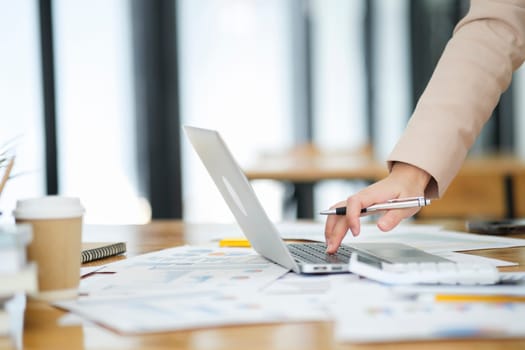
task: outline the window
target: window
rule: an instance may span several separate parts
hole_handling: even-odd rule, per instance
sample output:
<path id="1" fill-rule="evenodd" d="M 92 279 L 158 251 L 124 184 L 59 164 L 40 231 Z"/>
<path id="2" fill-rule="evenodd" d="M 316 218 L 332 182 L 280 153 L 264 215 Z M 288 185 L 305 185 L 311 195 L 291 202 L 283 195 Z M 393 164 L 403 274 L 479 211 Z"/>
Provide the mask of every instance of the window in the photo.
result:
<path id="1" fill-rule="evenodd" d="M 133 94 L 133 78 L 130 18 L 130 2 L 124 0 L 107 2 L 103 0 L 87 1 L 56 0 L 54 4 L 55 63 L 56 79 L 59 180 L 59 193 L 80 197 L 86 209 L 85 221 L 91 223 L 143 223 L 151 219 L 147 201 L 139 197 L 137 190 L 137 170 Z"/>
<path id="2" fill-rule="evenodd" d="M 179 2 L 178 11 L 182 124 L 218 129 L 241 166 L 245 165 L 263 150 L 280 149 L 290 144 L 292 131 L 292 56 L 290 10 L 290 2 L 278 0 L 253 0 L 249 1 L 227 0 L 220 1 L 210 0 L 202 1 L 184 0 Z M 232 222 L 233 218 L 187 139 L 182 135 L 183 157 L 184 219 L 192 221 Z M 272 219 L 277 220 L 281 214 L 280 197 L 282 190 L 275 184 L 260 182 L 254 184 L 256 190 L 266 192 L 260 198 Z"/>
<path id="3" fill-rule="evenodd" d="M 19 198 L 39 196 L 45 192 L 45 166 L 44 162 L 42 109 L 40 69 L 40 52 L 37 2 L 31 1 L 16 1 L 0 0 L 0 62 L 0 141 L 0 145 L 12 140 L 16 147 L 16 159 L 12 174 L 17 176 L 9 180 L 0 198 L 0 209 L 4 214 L 0 217 L 0 221 L 9 221 L 11 212 Z"/>

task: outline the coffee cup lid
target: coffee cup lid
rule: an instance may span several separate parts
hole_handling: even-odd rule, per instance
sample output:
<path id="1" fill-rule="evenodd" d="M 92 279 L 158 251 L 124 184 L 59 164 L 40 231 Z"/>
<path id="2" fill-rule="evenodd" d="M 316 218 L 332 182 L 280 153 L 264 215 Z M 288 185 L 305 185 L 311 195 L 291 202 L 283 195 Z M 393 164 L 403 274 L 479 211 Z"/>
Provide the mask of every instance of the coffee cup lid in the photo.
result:
<path id="1" fill-rule="evenodd" d="M 50 219 L 81 217 L 85 211 L 79 199 L 74 197 L 52 196 L 47 196 L 43 197 L 18 200 L 13 214 L 16 219 Z"/>

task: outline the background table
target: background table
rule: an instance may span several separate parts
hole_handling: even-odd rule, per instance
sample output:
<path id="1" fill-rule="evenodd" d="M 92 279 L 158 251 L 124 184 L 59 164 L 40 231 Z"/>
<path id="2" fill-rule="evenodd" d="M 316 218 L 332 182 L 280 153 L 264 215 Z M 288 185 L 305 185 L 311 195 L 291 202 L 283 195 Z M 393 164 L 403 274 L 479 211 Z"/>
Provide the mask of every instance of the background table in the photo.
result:
<path id="1" fill-rule="evenodd" d="M 492 155 L 472 156 L 468 158 L 442 199 L 422 209 L 418 215 L 423 217 L 444 218 L 448 217 L 465 218 L 469 217 L 498 218 L 506 218 L 525 217 L 525 161 L 513 155 L 503 154 L 490 154 Z M 311 219 L 315 217 L 314 208 L 314 186 L 321 181 L 338 180 L 356 181 L 361 180 L 369 184 L 379 180 L 388 175 L 386 163 L 375 159 L 369 149 L 358 150 L 353 152 L 322 151 L 312 145 L 305 145 L 280 152 L 262 154 L 254 163 L 243 168 L 249 180 L 273 180 L 293 185 L 293 197 L 297 206 L 297 217 Z M 343 193 L 339 199 L 343 200 L 351 193 Z"/>
<path id="2" fill-rule="evenodd" d="M 304 350 L 315 349 L 435 349 L 525 349 L 525 339 L 511 340 L 468 340 L 356 345 L 335 343 L 333 337 L 333 325 L 329 322 L 320 322 L 250 326 L 239 326 L 155 334 L 130 336 L 120 335 L 98 325 L 75 326 L 58 326 L 57 321 L 66 313 L 44 303 L 31 301 L 27 304 L 23 338 L 26 349 L 140 349 L 144 350 L 177 349 L 300 349 Z M 208 225 L 186 224 L 180 221 L 157 221 L 141 226 L 89 226 L 84 230 L 83 241 L 126 241 L 129 256 L 184 244 L 197 244 L 209 241 L 211 235 L 227 234 L 233 229 L 228 225 Z M 520 262 L 523 266 L 509 268 L 505 270 L 525 270 L 525 247 L 504 249 L 476 251 L 480 255 Z M 464 222 L 448 221 L 444 225 L 450 228 L 464 228 Z M 119 257 L 101 261 L 97 264 L 124 258 Z"/>

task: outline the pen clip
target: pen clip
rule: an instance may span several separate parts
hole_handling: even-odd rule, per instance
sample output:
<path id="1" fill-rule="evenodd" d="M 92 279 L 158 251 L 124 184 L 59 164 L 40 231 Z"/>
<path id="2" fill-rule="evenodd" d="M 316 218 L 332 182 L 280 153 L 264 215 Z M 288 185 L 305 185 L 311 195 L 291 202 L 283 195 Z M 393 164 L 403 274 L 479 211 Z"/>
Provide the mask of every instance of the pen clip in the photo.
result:
<path id="1" fill-rule="evenodd" d="M 421 201 L 425 199 L 424 197 L 420 196 L 417 196 L 413 197 L 409 197 L 401 198 L 391 199 L 386 202 L 390 203 L 402 202 L 413 201 Z"/>

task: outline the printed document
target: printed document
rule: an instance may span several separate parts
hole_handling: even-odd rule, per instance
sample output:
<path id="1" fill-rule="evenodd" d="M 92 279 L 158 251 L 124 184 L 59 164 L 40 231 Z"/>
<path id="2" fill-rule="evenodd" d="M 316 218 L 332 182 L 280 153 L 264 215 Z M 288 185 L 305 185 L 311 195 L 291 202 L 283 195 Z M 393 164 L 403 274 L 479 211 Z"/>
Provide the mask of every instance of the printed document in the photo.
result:
<path id="1" fill-rule="evenodd" d="M 251 249 L 241 248 L 224 248 L 189 246 L 183 246 L 163 250 L 126 259 L 107 265 L 92 276 L 81 280 L 80 293 L 84 295 L 133 295 L 147 293 L 169 293 L 175 290 L 214 290 L 220 288 L 240 288 L 252 290 L 258 290 L 266 286 L 281 276 L 288 272 L 288 270 L 264 258 Z"/>

